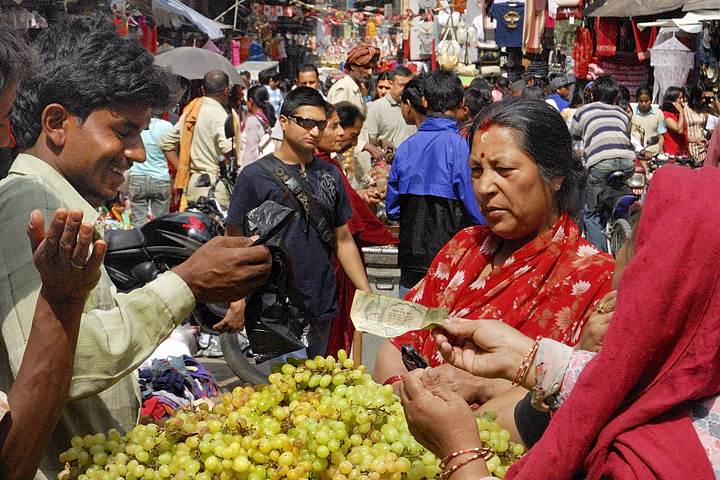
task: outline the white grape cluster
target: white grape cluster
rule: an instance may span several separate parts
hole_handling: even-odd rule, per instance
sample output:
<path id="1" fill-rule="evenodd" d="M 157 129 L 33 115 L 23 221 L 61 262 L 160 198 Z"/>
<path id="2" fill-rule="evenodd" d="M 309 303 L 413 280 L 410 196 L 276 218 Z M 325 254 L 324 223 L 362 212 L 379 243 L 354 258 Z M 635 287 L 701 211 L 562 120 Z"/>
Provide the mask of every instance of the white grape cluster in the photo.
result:
<path id="1" fill-rule="evenodd" d="M 208 480 L 295 480 L 306 479 L 329 480 L 417 480 L 434 478 L 440 473 L 439 460 L 416 441 L 409 432 L 401 403 L 390 385 L 382 386 L 372 381 L 362 365 L 356 368 L 345 352 L 340 350 L 337 360 L 330 356 L 304 360 L 289 359 L 289 364 L 275 364 L 267 385 L 237 387 L 213 407 L 203 403 L 191 410 L 179 410 L 161 426 L 152 423 L 139 425 L 123 436 L 116 430 L 71 439 L 72 447 L 59 457 L 66 465 L 65 476 L 69 478 L 110 480 L 119 479 L 134 480 L 185 479 Z M 478 419 L 481 439 L 498 453 L 486 463 L 492 474 L 502 478 L 508 467 L 522 455 L 522 446 L 509 443 L 510 435 L 489 413 Z"/>

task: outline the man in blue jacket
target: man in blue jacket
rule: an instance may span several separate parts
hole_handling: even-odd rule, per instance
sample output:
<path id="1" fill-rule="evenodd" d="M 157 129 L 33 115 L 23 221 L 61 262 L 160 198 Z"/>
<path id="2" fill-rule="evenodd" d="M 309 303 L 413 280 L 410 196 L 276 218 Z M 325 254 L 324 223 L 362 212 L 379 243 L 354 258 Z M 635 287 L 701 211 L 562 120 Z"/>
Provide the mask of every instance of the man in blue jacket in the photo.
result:
<path id="1" fill-rule="evenodd" d="M 460 230 L 474 224 L 484 224 L 473 190 L 468 162 L 470 151 L 467 140 L 459 135 L 455 113 L 463 104 L 464 89 L 459 78 L 450 71 L 438 70 L 429 74 L 424 80 L 422 102 L 429 114 L 417 132 L 406 140 L 398 147 L 389 175 L 386 201 L 387 217 L 400 222 L 399 238 L 400 294 L 401 298 L 424 277 L 438 251 Z"/>

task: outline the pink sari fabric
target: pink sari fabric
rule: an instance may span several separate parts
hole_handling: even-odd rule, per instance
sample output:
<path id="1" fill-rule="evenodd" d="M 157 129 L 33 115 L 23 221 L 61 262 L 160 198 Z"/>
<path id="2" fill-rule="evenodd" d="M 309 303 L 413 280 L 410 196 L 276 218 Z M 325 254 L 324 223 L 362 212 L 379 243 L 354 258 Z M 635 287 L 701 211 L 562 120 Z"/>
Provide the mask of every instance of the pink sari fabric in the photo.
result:
<path id="1" fill-rule="evenodd" d="M 432 307 L 449 307 L 451 316 L 471 319 L 499 319 L 531 337 L 549 337 L 572 346 L 577 342 L 587 319 L 601 298 L 610 291 L 614 263 L 611 257 L 598 251 L 595 247 L 580 237 L 579 230 L 567 213 L 563 213 L 552 228 L 517 251 L 501 265 L 485 276 L 481 274 L 496 250 L 500 240 L 486 227 L 470 227 L 460 232 L 439 252 L 424 279 L 409 292 L 405 299 Z M 408 342 L 428 359 L 431 366 L 439 365 L 442 361 L 428 330 L 409 332 L 391 340 L 397 347 Z"/>
<path id="2" fill-rule="evenodd" d="M 637 233 L 636 255 L 623 273 L 618 292 L 618 304 L 601 350 L 581 373 L 570 396 L 557 412 L 540 441 L 508 472 L 507 479 L 672 479 L 715 480 L 713 470 L 689 418 L 682 407 L 684 401 L 701 399 L 720 392 L 720 202 L 720 171 L 711 168 L 695 170 L 674 166 L 664 166 L 654 175 Z"/>

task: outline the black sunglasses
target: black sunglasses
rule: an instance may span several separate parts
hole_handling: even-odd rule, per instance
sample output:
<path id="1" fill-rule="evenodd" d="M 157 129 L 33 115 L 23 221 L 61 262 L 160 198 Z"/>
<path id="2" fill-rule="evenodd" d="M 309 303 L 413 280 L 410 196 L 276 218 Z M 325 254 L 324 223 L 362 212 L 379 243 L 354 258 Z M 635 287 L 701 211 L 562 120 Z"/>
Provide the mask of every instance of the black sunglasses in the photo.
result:
<path id="1" fill-rule="evenodd" d="M 320 130 L 324 130 L 328 124 L 327 120 L 317 120 L 303 117 L 295 116 L 288 116 L 289 120 L 290 119 L 303 128 L 310 130 L 317 126 Z"/>

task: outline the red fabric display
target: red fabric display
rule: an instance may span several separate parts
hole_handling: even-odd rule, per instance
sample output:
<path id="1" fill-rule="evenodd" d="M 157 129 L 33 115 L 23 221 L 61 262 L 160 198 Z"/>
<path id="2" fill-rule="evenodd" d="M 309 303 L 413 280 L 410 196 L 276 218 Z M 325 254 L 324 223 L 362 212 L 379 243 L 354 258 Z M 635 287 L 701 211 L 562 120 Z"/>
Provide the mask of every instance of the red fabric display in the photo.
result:
<path id="1" fill-rule="evenodd" d="M 575 63 L 574 66 L 574 74 L 576 78 L 584 78 L 587 76 L 589 63 L 593 53 L 593 44 L 591 34 L 589 30 L 583 27 L 579 27 L 576 31 L 574 44 L 572 53 L 572 57 Z"/>
<path id="2" fill-rule="evenodd" d="M 636 46 L 638 61 L 650 60 L 650 49 L 654 44 L 657 37 L 657 27 L 647 28 L 642 31 L 640 31 L 637 25 L 639 23 L 635 20 L 632 20 L 632 25 Z"/>
<path id="3" fill-rule="evenodd" d="M 624 479 L 676 479 L 713 480 L 715 476 L 707 455 L 682 405 L 685 401 L 702 399 L 720 392 L 720 231 L 720 170 L 712 168 L 691 169 L 669 165 L 655 172 L 643 210 L 637 235 L 635 256 L 623 272 L 618 291 L 618 302 L 601 350 L 583 370 L 569 397 L 557 412 L 539 442 L 507 472 L 506 479 Z"/>
<path id="4" fill-rule="evenodd" d="M 603 18 L 597 17 L 595 20 L 595 25 L 597 44 L 596 51 L 596 55 L 609 57 L 615 55 L 617 50 L 617 38 L 619 27 L 619 19 L 615 18 Z"/>

